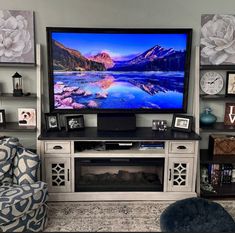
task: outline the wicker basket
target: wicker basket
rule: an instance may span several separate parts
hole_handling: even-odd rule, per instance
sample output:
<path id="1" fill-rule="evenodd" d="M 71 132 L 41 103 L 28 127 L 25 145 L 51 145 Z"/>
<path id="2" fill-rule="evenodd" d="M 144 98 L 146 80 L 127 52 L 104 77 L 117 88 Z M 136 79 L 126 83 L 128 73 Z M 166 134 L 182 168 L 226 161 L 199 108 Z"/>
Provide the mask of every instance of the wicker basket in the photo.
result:
<path id="1" fill-rule="evenodd" d="M 213 134 L 209 136 L 209 151 L 210 155 L 230 155 L 234 155 L 235 157 L 235 136 L 231 135 L 215 134 Z"/>

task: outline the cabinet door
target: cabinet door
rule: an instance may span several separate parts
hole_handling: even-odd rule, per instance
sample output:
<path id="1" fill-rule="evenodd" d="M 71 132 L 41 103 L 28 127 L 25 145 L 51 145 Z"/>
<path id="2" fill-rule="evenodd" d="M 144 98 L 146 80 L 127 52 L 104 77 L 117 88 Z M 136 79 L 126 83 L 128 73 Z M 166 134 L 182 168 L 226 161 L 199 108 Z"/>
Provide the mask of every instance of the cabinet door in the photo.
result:
<path id="1" fill-rule="evenodd" d="M 168 185 L 168 191 L 175 191 L 180 192 L 189 191 L 189 192 L 194 190 L 192 186 L 193 182 L 192 183 L 193 175 L 193 163 L 194 159 L 192 158 L 186 158 L 176 157 L 178 158 L 172 157 L 174 158 L 169 158 Z"/>
<path id="2" fill-rule="evenodd" d="M 45 173 L 46 181 L 48 184 L 48 191 L 51 192 L 69 192 L 71 191 L 71 187 L 70 176 L 71 178 L 70 171 L 70 158 L 60 158 L 56 157 L 58 158 L 45 158 Z"/>

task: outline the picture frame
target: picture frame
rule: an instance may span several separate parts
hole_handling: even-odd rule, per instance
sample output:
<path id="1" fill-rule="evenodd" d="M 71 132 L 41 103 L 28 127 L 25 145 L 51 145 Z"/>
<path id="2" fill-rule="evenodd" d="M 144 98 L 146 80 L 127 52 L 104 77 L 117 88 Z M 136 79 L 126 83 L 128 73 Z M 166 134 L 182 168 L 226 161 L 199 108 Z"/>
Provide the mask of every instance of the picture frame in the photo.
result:
<path id="1" fill-rule="evenodd" d="M 28 10 L 0 10 L 1 20 L 2 29 L 0 33 L 0 37 L 3 38 L 2 44 L 5 44 L 10 39 L 15 42 L 4 48 L 0 56 L 0 66 L 10 66 L 14 65 L 23 66 L 35 66 L 36 62 L 35 29 L 34 15 L 34 11 Z M 9 37 L 9 29 L 11 32 L 11 37 Z"/>
<path id="2" fill-rule="evenodd" d="M 45 118 L 46 131 L 60 131 L 61 127 L 60 126 L 59 118 L 58 114 L 54 113 L 46 113 L 44 114 Z"/>
<path id="3" fill-rule="evenodd" d="M 228 71 L 226 74 L 226 85 L 225 96 L 228 97 L 235 97 L 235 72 L 233 71 Z"/>
<path id="4" fill-rule="evenodd" d="M 172 130 L 174 130 L 186 132 L 191 132 L 192 130 L 193 116 L 182 115 L 178 114 L 174 114 L 173 116 L 172 123 Z"/>
<path id="5" fill-rule="evenodd" d="M 224 121 L 224 125 L 233 126 L 235 126 L 235 102 L 231 103 L 225 103 L 225 108 Z"/>
<path id="6" fill-rule="evenodd" d="M 0 109 L 0 126 L 4 126 L 6 123 L 5 110 L 4 109 Z"/>
<path id="7" fill-rule="evenodd" d="M 83 115 L 67 115 L 69 116 L 65 116 L 66 122 L 66 131 L 74 131 L 84 129 L 85 125 L 84 127 L 84 119 Z"/>
<path id="8" fill-rule="evenodd" d="M 32 108 L 18 108 L 18 122 L 19 126 L 36 126 L 36 109 Z"/>

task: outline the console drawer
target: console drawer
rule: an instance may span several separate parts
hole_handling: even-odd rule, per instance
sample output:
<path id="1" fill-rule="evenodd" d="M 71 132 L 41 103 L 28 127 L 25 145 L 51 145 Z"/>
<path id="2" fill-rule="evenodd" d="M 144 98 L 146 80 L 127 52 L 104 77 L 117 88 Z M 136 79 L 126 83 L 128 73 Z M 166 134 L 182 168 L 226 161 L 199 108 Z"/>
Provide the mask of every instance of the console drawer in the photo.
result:
<path id="1" fill-rule="evenodd" d="M 196 153 L 195 152 L 195 144 L 194 142 L 190 142 L 185 141 L 181 142 L 170 142 L 169 145 L 169 153 L 180 154 Z"/>
<path id="2" fill-rule="evenodd" d="M 55 142 L 47 141 L 49 142 L 44 142 L 44 146 L 45 154 L 70 154 L 71 151 L 70 142 L 64 142 L 58 141 L 60 142 Z"/>

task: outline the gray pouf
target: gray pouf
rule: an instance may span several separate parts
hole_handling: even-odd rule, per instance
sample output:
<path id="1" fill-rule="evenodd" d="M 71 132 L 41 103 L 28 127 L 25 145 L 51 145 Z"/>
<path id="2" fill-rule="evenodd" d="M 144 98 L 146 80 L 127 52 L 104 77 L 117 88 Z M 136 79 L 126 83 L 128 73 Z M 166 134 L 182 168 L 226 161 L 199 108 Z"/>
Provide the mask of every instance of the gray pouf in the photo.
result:
<path id="1" fill-rule="evenodd" d="M 230 215 L 220 204 L 201 198 L 189 198 L 177 201 L 166 208 L 163 212 L 160 217 L 160 223 L 161 231 L 166 232 L 235 232 L 235 223 L 233 219 Z"/>

